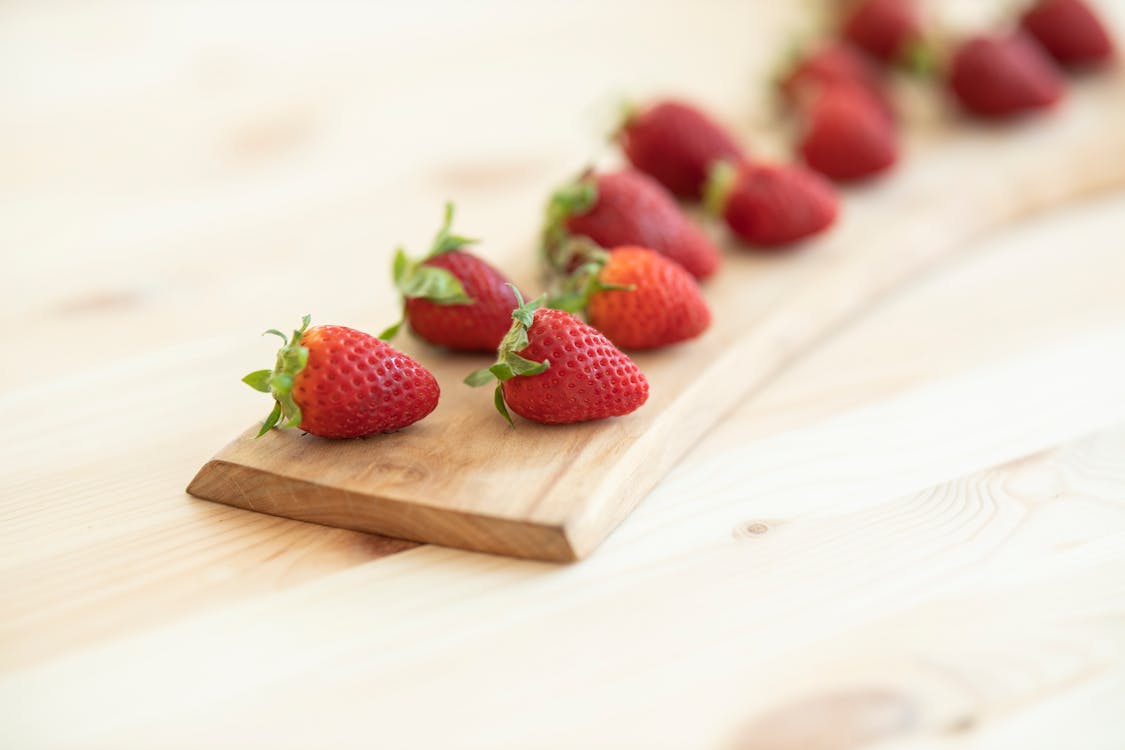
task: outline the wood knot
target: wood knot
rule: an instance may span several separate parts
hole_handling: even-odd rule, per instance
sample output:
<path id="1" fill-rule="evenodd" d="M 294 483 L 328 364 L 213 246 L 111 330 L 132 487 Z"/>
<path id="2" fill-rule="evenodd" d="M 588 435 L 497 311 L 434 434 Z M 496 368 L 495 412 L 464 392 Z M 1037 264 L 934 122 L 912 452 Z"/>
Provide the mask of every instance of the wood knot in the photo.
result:
<path id="1" fill-rule="evenodd" d="M 770 524 L 762 520 L 756 520 L 743 523 L 737 526 L 734 530 L 734 536 L 737 538 L 750 538 L 763 535 L 770 531 Z"/>

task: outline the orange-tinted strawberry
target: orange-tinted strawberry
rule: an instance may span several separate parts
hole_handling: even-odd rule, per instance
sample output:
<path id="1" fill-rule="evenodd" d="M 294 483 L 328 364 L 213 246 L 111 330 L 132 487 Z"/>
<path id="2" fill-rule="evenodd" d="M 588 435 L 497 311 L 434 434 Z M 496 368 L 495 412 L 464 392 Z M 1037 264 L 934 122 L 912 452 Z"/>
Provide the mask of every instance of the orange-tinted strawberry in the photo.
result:
<path id="1" fill-rule="evenodd" d="M 513 324 L 498 351 L 498 360 L 492 367 L 472 373 L 464 381 L 476 387 L 498 379 L 493 401 L 498 411 L 511 423 L 509 409 L 527 419 L 545 424 L 567 424 L 630 414 L 646 402 L 649 391 L 648 382 L 635 363 L 594 328 L 565 311 L 541 308 L 541 299 L 517 307 L 512 314 Z"/>
<path id="2" fill-rule="evenodd" d="M 586 261 L 568 282 L 564 294 L 551 301 L 551 305 L 573 312 L 585 310 L 587 321 L 619 347 L 638 350 L 659 348 L 694 338 L 702 334 L 710 325 L 711 313 L 696 280 L 679 265 L 646 248 L 627 246 L 606 251 L 600 250 L 584 253 Z"/>
<path id="3" fill-rule="evenodd" d="M 882 73 L 875 64 L 846 42 L 830 42 L 797 59 L 780 81 L 780 89 L 783 97 L 789 105 L 803 111 L 816 101 L 825 90 L 839 86 L 856 86 L 866 91 L 880 104 L 880 108 L 891 120 L 895 117 Z"/>
<path id="4" fill-rule="evenodd" d="M 1039 0 L 1028 9 L 1021 19 L 1022 28 L 1037 40 L 1058 63 L 1067 66 L 1094 66 L 1104 64 L 1112 60 L 1115 54 L 1114 44 L 1104 25 L 1089 5 L 1083 0 Z"/>
<path id="5" fill-rule="evenodd" d="M 703 279 L 715 274 L 720 262 L 720 251 L 701 229 L 687 217 L 669 192 L 652 178 L 634 170 L 596 174 L 588 172 L 556 191 L 549 202 L 543 238 L 546 259 L 553 268 L 560 271 L 573 271 L 571 260 L 565 253 L 572 237 L 584 237 L 603 247 L 637 245 L 651 249 L 678 263 L 696 278 Z"/>
<path id="6" fill-rule="evenodd" d="M 896 162 L 898 153 L 897 134 L 894 125 L 880 109 L 880 104 L 858 86 L 837 85 L 823 91 L 806 113 L 805 131 L 800 143 L 800 152 L 808 166 L 833 180 L 852 181 L 867 178 L 885 171 Z"/>
<path id="7" fill-rule="evenodd" d="M 965 41 L 955 53 L 950 66 L 949 86 L 965 110 L 984 118 L 1005 118 L 1052 107 L 1064 96 L 1064 82 L 1055 64 L 1037 44 L 1023 33 L 1016 33 L 1008 36 L 978 36 Z"/>
<path id="8" fill-rule="evenodd" d="M 516 298 L 503 274 L 481 258 L 463 249 L 477 240 L 451 234 L 453 204 L 446 203 L 444 222 L 433 242 L 430 252 L 420 261 L 410 259 L 401 247 L 396 253 L 393 266 L 394 283 L 404 298 L 404 318 L 417 336 L 431 343 L 458 351 L 494 351 L 509 327 L 511 310 L 516 307 Z M 402 320 L 381 334 L 381 338 L 388 340 L 398 333 Z"/>
<path id="9" fill-rule="evenodd" d="M 731 231 L 745 242 L 762 248 L 788 245 L 823 231 L 833 224 L 838 214 L 838 201 L 832 186 L 819 175 L 796 165 L 755 165 L 738 168 L 722 163 L 713 173 L 708 187 L 707 208 L 712 215 L 721 216 Z"/>
<path id="10" fill-rule="evenodd" d="M 857 0 L 846 16 L 842 28 L 844 37 L 873 56 L 887 63 L 902 62 L 910 53 L 912 46 L 919 44 L 922 38 L 922 23 L 917 4 L 912 0 Z"/>
<path id="11" fill-rule="evenodd" d="M 681 101 L 665 100 L 631 111 L 620 128 L 617 135 L 623 150 L 633 167 L 653 178 L 678 197 L 691 200 L 700 200 L 711 166 L 718 161 L 742 162 L 746 160 L 742 148 L 729 132 L 697 107 Z"/>
<path id="12" fill-rule="evenodd" d="M 257 390 L 272 394 L 276 405 L 259 432 L 260 437 L 275 426 L 294 427 L 325 438 L 352 438 L 401 429 L 425 417 L 436 407 L 439 397 L 439 387 L 433 375 L 417 362 L 376 337 L 348 327 L 329 325 L 309 327 L 309 316 L 304 316 L 301 327 L 288 337 L 276 330 L 266 331 L 283 339 L 273 370 L 261 370 L 249 374 L 242 380 Z"/>

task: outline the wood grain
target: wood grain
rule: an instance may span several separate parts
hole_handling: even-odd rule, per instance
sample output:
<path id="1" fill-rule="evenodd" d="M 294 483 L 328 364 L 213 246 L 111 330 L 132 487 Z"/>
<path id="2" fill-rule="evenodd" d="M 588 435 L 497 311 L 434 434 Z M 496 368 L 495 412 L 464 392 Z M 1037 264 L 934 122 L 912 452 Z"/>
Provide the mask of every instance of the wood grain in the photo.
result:
<path id="1" fill-rule="evenodd" d="M 1122 635 L 1125 426 L 1125 193 L 968 244 L 968 257 L 921 276 L 808 352 L 711 430 L 591 559 L 563 567 L 428 546 L 397 550 L 395 541 L 194 500 L 182 486 L 221 443 L 260 415 L 262 404 L 236 381 L 271 354 L 254 333 L 312 311 L 318 318 L 376 330 L 396 312 L 383 278 L 395 243 L 423 247 L 442 200 L 455 198 L 464 230 L 487 238 L 481 250 L 501 266 L 527 252 L 543 192 L 591 152 L 583 108 L 607 91 L 689 93 L 729 121 L 761 153 L 768 110 L 753 98 L 808 5 L 776 2 L 511 2 L 333 3 L 148 3 L 137 0 L 91 0 L 80 4 L 0 3 L 0 284 L 9 318 L 0 397 L 0 746 L 18 748 L 629 747 L 724 750 L 794 740 L 786 718 L 801 712 L 879 750 L 1118 750 L 1125 745 L 1125 652 Z M 764 317 L 814 258 L 749 259 L 760 294 L 742 303 Z M 352 273 L 331 283 L 307 285 L 307 253 Z M 938 10 L 1004 11 L 1003 3 L 941 0 Z M 882 201 L 881 189 L 848 191 L 851 210 Z M 1100 5 L 1125 35 L 1125 2 L 1100 0 Z"/>
<path id="2" fill-rule="evenodd" d="M 936 259 L 953 253 L 972 237 L 1038 211 L 1125 183 L 1125 77 L 1113 76 L 1087 84 L 1059 115 L 1009 130 L 955 126 L 912 155 L 901 173 L 875 187 L 848 206 L 846 218 L 830 236 L 800 249 L 806 255 L 779 296 L 775 279 L 759 287 L 754 259 L 733 257 L 707 292 L 718 320 L 705 337 L 670 350 L 635 357 L 653 385 L 649 403 L 633 416 L 595 423 L 550 428 L 523 422 L 511 430 L 490 413 L 486 394 L 446 386 L 440 407 L 430 418 L 406 431 L 344 444 L 279 430 L 257 440 L 253 426 L 202 468 L 187 490 L 194 496 L 291 518 L 463 548 L 552 561 L 570 561 L 589 555 L 701 436 L 736 404 L 765 383 L 797 355 Z M 433 364 L 442 384 L 455 383 L 458 372 L 470 369 L 460 357 Z M 777 302 L 764 316 L 742 301 L 772 294 Z M 987 157 L 989 170 L 976 169 Z"/>

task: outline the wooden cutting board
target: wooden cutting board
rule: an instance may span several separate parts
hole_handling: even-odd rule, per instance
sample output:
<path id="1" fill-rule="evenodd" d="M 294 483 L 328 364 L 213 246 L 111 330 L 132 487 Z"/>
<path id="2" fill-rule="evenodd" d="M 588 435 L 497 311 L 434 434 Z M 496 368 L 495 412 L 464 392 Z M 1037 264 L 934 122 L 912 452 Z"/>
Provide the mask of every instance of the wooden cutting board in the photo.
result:
<path id="1" fill-rule="evenodd" d="M 1125 183 L 1125 78 L 1115 73 L 1080 83 L 1058 113 L 1005 126 L 976 125 L 944 117 L 913 133 L 901 168 L 877 184 L 845 191 L 843 219 L 829 235 L 789 252 L 773 256 L 749 253 L 726 241 L 726 266 L 706 289 L 716 320 L 704 338 L 668 350 L 635 356 L 651 383 L 650 401 L 634 415 L 595 423 L 547 427 L 520 420 L 511 428 L 491 408 L 491 390 L 458 386 L 459 378 L 486 362 L 409 345 L 444 385 L 440 405 L 429 418 L 401 432 L 350 441 L 328 441 L 293 430 L 272 432 L 255 441 L 256 423 L 203 466 L 188 488 L 191 495 L 265 513 L 436 544 L 551 561 L 573 561 L 590 554 L 712 425 L 810 346 L 941 257 L 952 255 L 971 238 L 1027 215 Z M 532 248 L 509 264 L 519 278 L 532 278 Z"/>

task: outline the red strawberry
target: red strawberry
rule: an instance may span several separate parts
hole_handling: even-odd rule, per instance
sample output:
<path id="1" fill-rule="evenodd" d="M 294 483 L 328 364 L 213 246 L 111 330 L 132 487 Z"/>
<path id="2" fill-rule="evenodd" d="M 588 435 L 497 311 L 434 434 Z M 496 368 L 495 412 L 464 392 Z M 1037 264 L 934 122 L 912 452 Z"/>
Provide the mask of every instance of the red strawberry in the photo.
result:
<path id="1" fill-rule="evenodd" d="M 518 308 L 512 313 L 513 323 L 498 351 L 498 362 L 491 367 L 470 374 L 464 382 L 476 386 L 498 379 L 494 402 L 501 414 L 511 423 L 508 408 L 527 419 L 546 424 L 564 424 L 594 420 L 631 413 L 646 402 L 649 390 L 648 382 L 635 363 L 595 329 L 563 310 L 540 308 L 541 298 Z"/>
<path id="2" fill-rule="evenodd" d="M 1056 66 L 1035 42 L 1021 32 L 1007 36 L 980 36 L 968 40 L 957 49 L 951 63 L 949 85 L 963 107 L 976 115 L 991 118 L 1005 118 L 1031 111 L 1051 107 L 1064 96 L 1064 82 Z"/>
<path id="3" fill-rule="evenodd" d="M 790 105 L 803 110 L 825 90 L 841 85 L 857 86 L 865 90 L 880 103 L 881 109 L 892 119 L 893 110 L 881 71 L 867 58 L 846 42 L 833 42 L 821 47 L 798 61 L 781 80 L 780 86 L 782 95 Z"/>
<path id="4" fill-rule="evenodd" d="M 556 192 L 549 201 L 544 237 L 547 260 L 556 270 L 572 270 L 570 260 L 565 254 L 570 235 L 584 237 L 603 247 L 634 245 L 650 248 L 677 262 L 696 278 L 707 278 L 717 270 L 720 262 L 719 250 L 701 229 L 687 217 L 671 195 L 655 180 L 637 171 L 623 170 L 616 172 L 597 174 L 588 172 Z"/>
<path id="5" fill-rule="evenodd" d="M 1115 55 L 1114 44 L 1102 22 L 1084 0 L 1040 0 L 1025 13 L 1021 20 L 1023 29 L 1036 39 L 1058 63 L 1069 66 L 1099 65 L 1110 61 Z"/>
<path id="6" fill-rule="evenodd" d="M 825 90 L 816 100 L 807 114 L 807 126 L 800 144 L 801 155 L 810 167 L 834 180 L 847 181 L 867 178 L 889 169 L 897 159 L 897 136 L 894 126 L 880 109 L 880 105 L 862 89 L 852 85 L 838 85 Z"/>
<path id="7" fill-rule="evenodd" d="M 571 293 L 552 301 L 552 305 L 573 312 L 584 309 L 589 322 L 616 345 L 625 349 L 650 349 L 662 347 L 697 337 L 710 326 L 711 313 L 696 280 L 679 265 L 646 248 L 626 245 L 607 252 L 599 248 L 570 280 Z"/>
<path id="8" fill-rule="evenodd" d="M 672 100 L 658 102 L 629 114 L 619 131 L 618 136 L 626 156 L 635 168 L 655 179 L 680 198 L 699 200 L 711 165 L 722 160 L 737 162 L 745 161 L 743 150 L 732 135 L 698 108 L 686 103 Z"/>
<path id="9" fill-rule="evenodd" d="M 393 265 L 393 280 L 404 298 L 404 317 L 416 335 L 431 343 L 459 351 L 494 351 L 510 325 L 510 313 L 518 303 L 505 277 L 486 261 L 462 249 L 477 241 L 451 234 L 454 204 L 446 203 L 444 221 L 433 242 L 430 252 L 420 261 L 409 259 L 402 248 L 397 249 Z M 387 341 L 396 335 L 403 321 L 401 320 L 381 333 L 379 337 Z"/>
<path id="10" fill-rule="evenodd" d="M 401 429 L 425 417 L 436 407 L 439 397 L 439 387 L 433 375 L 420 364 L 374 336 L 344 326 L 326 325 L 309 328 L 310 317 L 306 315 L 290 339 L 277 330 L 266 331 L 283 339 L 274 370 L 261 370 L 249 374 L 242 380 L 257 390 L 272 394 L 276 402 L 273 410 L 262 426 L 259 437 L 279 423 L 281 427 L 296 427 L 324 438 L 352 438 Z"/>
<path id="11" fill-rule="evenodd" d="M 911 0 L 858 0 L 845 19 L 842 30 L 844 37 L 873 56 L 887 63 L 903 61 L 911 52 L 911 47 L 920 43 L 922 36 L 922 24 L 916 3 Z"/>
<path id="12" fill-rule="evenodd" d="M 731 231 L 749 244 L 765 247 L 787 245 L 825 230 L 835 221 L 838 213 L 838 202 L 832 186 L 818 175 L 798 166 L 760 165 L 738 168 L 724 164 L 714 170 L 708 187 L 707 204 L 709 212 L 723 217 Z"/>

